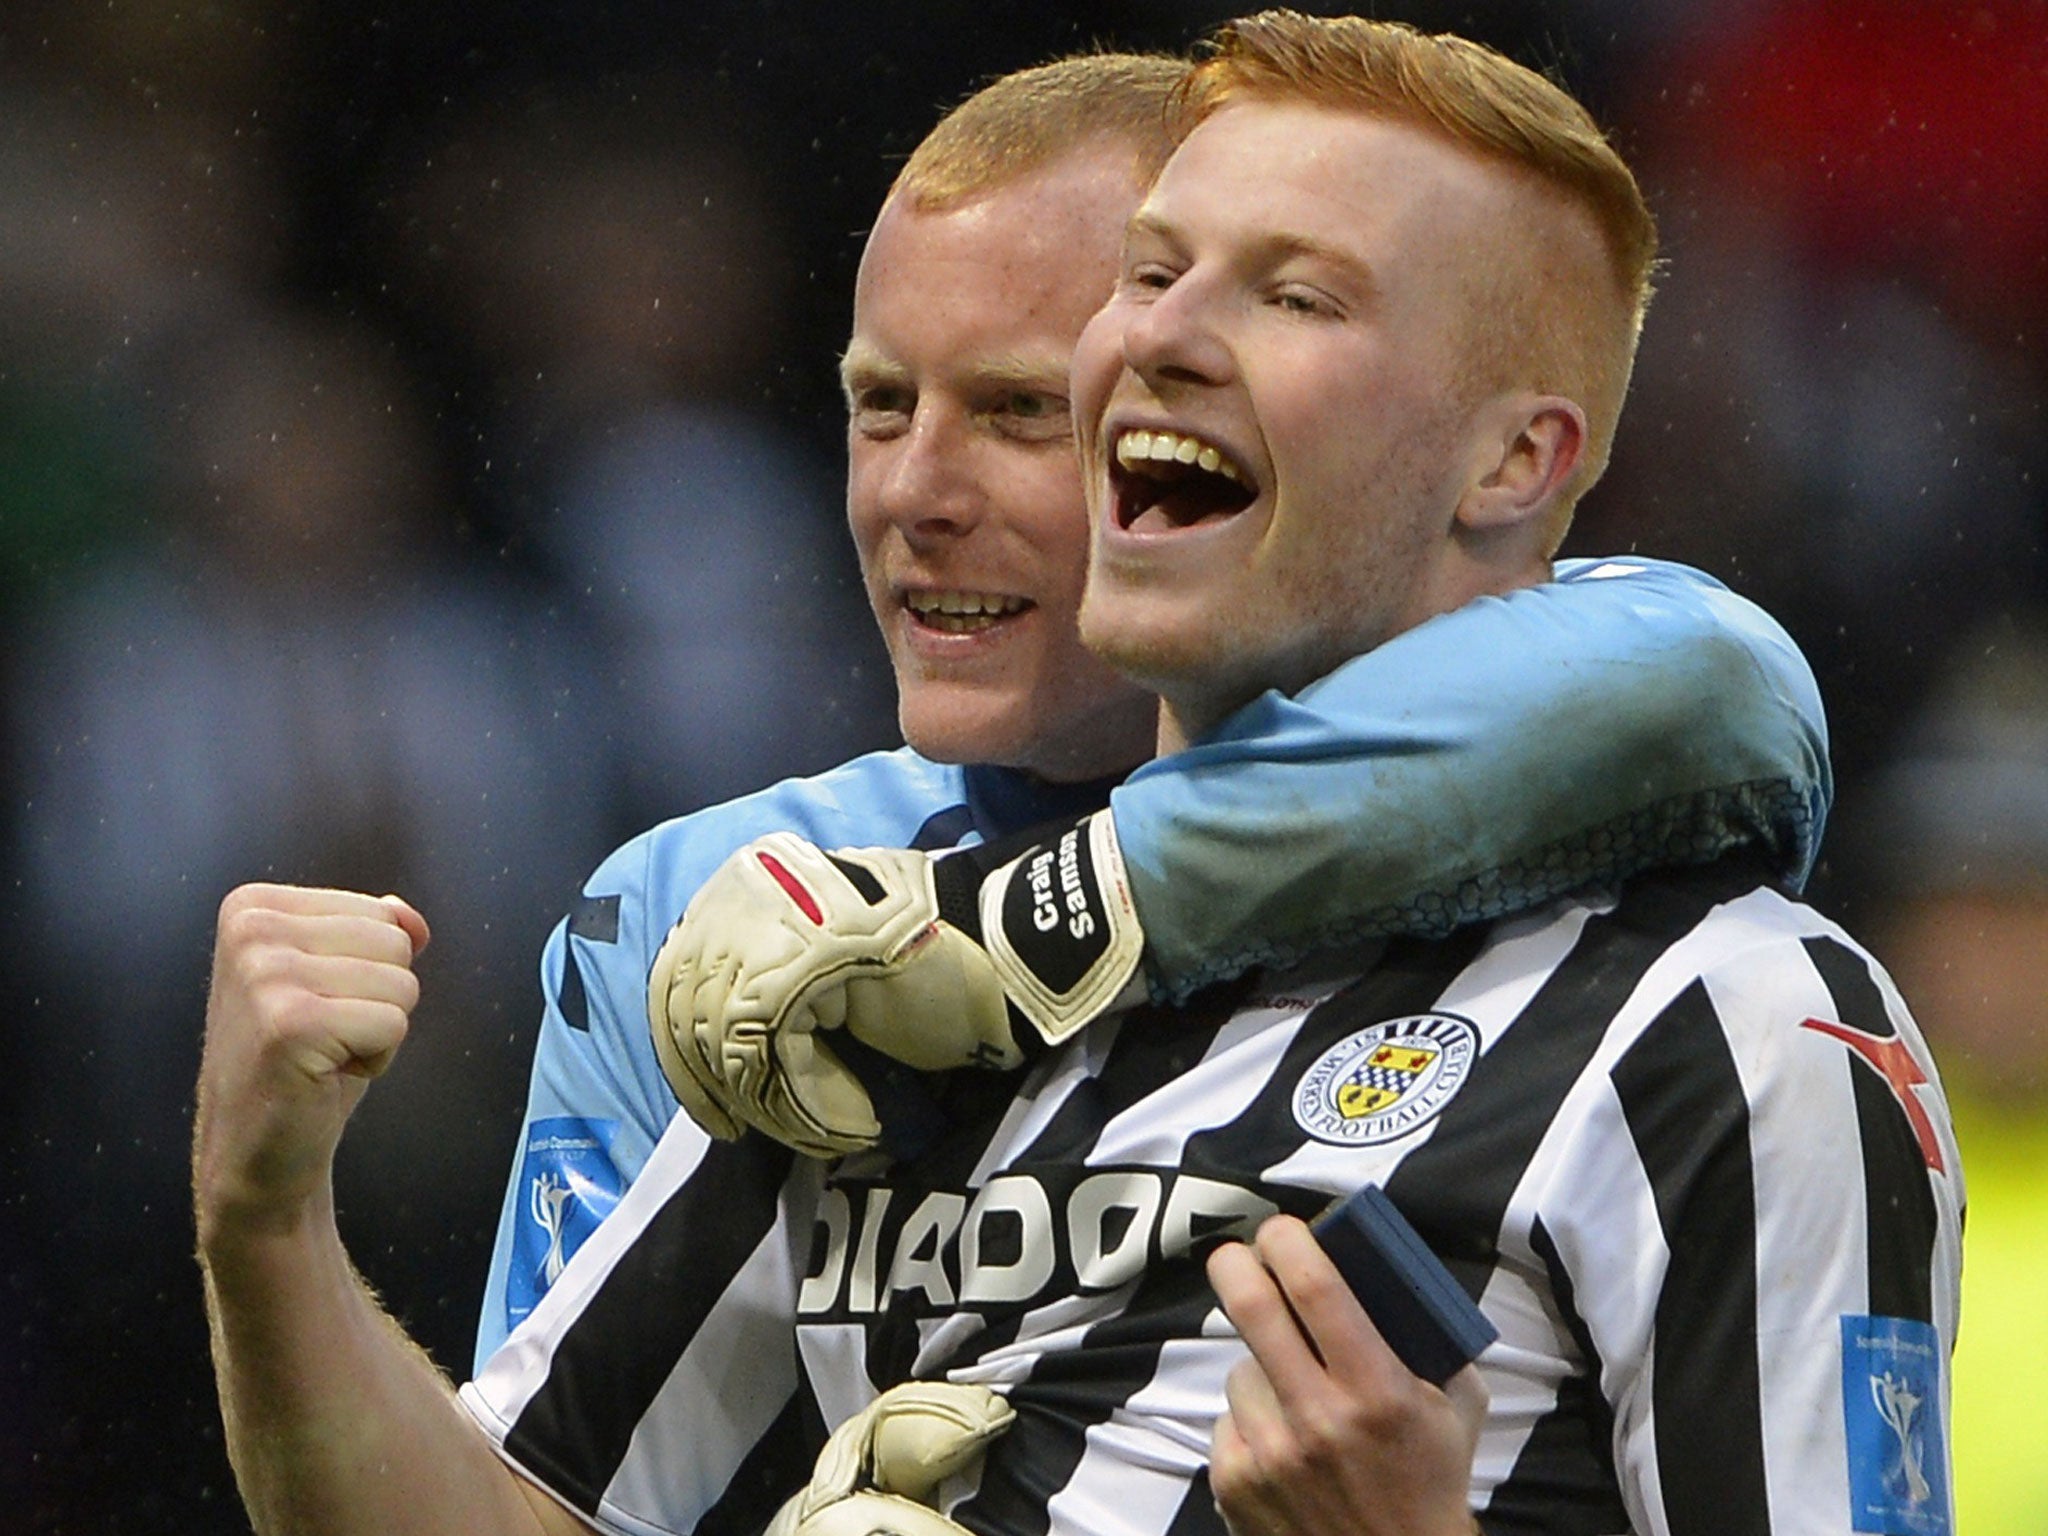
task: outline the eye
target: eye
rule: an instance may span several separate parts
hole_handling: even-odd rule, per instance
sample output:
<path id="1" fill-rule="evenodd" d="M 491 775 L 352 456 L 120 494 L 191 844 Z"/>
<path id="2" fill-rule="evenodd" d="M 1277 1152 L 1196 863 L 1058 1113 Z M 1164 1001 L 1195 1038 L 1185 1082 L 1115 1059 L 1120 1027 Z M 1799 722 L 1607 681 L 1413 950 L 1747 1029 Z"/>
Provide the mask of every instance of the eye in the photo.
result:
<path id="1" fill-rule="evenodd" d="M 1272 306 L 1286 313 L 1307 318 L 1341 318 L 1343 311 L 1341 306 L 1327 294 L 1318 289 L 1297 283 L 1289 283 L 1275 289 L 1268 300 Z"/>
<path id="2" fill-rule="evenodd" d="M 1008 395 L 1001 406 L 1004 413 L 1023 419 L 1039 419 L 1064 412 L 1066 405 L 1065 401 L 1042 393 L 1029 391 L 1018 391 Z"/>
<path id="3" fill-rule="evenodd" d="M 1071 431 L 1070 404 L 1064 395 L 1049 391 L 1019 388 L 1003 391 L 993 397 L 981 415 L 1000 433 L 1018 439 L 1037 441 L 1068 436 Z"/>
<path id="4" fill-rule="evenodd" d="M 1157 261 L 1133 264 L 1124 274 L 1123 283 L 1126 288 L 1139 291 L 1162 292 L 1170 288 L 1179 276 L 1172 268 Z"/>
<path id="5" fill-rule="evenodd" d="M 851 388 L 847 392 L 847 405 L 850 430 L 857 435 L 869 438 L 882 438 L 895 435 L 906 429 L 916 407 L 916 396 L 914 390 L 898 385 L 873 385 Z"/>

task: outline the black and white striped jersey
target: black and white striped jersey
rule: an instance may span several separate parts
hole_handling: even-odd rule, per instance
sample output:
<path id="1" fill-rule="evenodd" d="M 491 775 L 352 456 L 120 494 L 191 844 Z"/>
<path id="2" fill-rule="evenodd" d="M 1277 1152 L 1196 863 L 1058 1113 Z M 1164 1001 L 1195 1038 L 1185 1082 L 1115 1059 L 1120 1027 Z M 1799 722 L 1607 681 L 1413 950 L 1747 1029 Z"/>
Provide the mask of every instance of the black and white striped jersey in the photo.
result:
<path id="1" fill-rule="evenodd" d="M 1222 1530 L 1205 1482 L 1207 1442 L 1239 1344 L 1216 1308 L 1198 1263 L 1209 1244 L 1277 1209 L 1308 1215 L 1363 1182 L 1381 1183 L 1501 1330 L 1480 1364 L 1492 1401 L 1471 1494 L 1488 1532 L 1947 1532 L 1947 1359 L 1956 1321 L 1963 1188 L 1932 1062 L 1892 984 L 1851 939 L 1738 864 L 1639 880 L 1620 901 L 1581 899 L 1440 942 L 1400 941 L 1206 995 L 1181 1013 L 1136 1012 L 1045 1059 L 1020 1094 L 992 1078 L 959 1081 L 951 1136 L 911 1166 L 844 1162 L 829 1176 L 765 1147 L 679 1140 L 672 1170 L 657 1160 L 466 1399 L 514 1460 L 610 1530 L 743 1532 L 795 1485 L 822 1428 L 912 1374 L 998 1384 L 1019 1413 L 952 1515 L 989 1536 L 1169 1536 Z M 728 1160 L 735 1212 L 780 1188 L 779 1222 L 721 1226 L 703 1159 Z M 704 1306 L 674 1283 L 713 1251 L 733 1281 Z"/>

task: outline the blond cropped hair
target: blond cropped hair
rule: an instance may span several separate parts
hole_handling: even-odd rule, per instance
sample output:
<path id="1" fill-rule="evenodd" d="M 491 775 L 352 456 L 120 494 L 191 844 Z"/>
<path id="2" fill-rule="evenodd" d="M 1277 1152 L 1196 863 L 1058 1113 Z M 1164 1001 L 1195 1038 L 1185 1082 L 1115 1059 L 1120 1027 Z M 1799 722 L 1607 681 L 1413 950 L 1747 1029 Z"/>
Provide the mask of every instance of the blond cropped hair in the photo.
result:
<path id="1" fill-rule="evenodd" d="M 1016 182 L 1072 154 L 1103 148 L 1129 152 L 1135 182 L 1148 185 L 1173 148 L 1166 121 L 1167 104 L 1189 68 L 1187 59 L 1164 55 L 1103 52 L 1074 55 L 1006 75 L 986 85 L 951 110 L 913 151 L 891 186 L 890 199 L 901 197 L 920 212 L 942 211 Z"/>

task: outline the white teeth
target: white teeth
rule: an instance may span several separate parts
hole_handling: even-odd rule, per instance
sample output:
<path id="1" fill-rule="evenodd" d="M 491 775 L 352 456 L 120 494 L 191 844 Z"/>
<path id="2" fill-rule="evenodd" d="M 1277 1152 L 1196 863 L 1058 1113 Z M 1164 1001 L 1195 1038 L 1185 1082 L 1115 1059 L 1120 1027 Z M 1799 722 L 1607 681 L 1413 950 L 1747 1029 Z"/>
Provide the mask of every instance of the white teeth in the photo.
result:
<path id="1" fill-rule="evenodd" d="M 1115 451 L 1118 462 L 1128 469 L 1142 463 L 1175 463 L 1198 466 L 1202 470 L 1242 483 L 1243 477 L 1237 466 L 1216 447 L 1193 436 L 1171 432 L 1134 429 L 1124 433 L 1116 440 Z"/>
<path id="2" fill-rule="evenodd" d="M 921 615 L 942 614 L 956 616 L 1000 615 L 1020 611 L 1027 606 L 1026 600 L 1015 596 L 959 591 L 930 592 L 922 591 L 909 594 L 906 601 L 911 610 Z"/>

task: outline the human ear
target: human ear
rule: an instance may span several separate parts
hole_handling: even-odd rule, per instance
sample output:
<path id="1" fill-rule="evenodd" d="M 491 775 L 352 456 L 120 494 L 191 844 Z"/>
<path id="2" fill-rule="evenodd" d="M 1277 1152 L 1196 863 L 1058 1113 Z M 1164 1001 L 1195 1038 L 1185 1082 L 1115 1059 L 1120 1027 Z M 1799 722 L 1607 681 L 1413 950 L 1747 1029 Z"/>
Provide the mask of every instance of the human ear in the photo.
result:
<path id="1" fill-rule="evenodd" d="M 1457 522 L 1473 532 L 1542 524 L 1586 451 L 1589 430 L 1584 410 L 1567 396 L 1523 394 L 1501 400 L 1482 425 L 1471 476 L 1457 512 Z"/>

